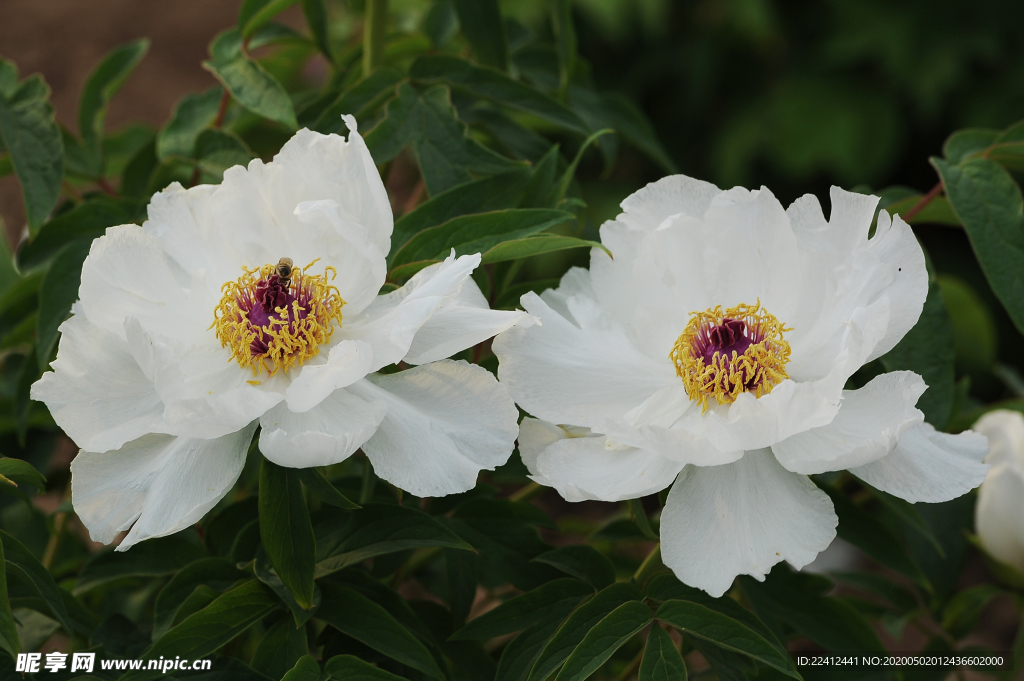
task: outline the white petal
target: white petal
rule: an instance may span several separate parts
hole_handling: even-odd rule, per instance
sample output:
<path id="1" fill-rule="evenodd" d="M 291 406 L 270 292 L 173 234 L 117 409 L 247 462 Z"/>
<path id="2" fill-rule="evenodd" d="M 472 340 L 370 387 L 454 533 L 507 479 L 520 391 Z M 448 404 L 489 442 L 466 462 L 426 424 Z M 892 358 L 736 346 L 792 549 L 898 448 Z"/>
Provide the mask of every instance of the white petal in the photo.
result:
<path id="1" fill-rule="evenodd" d="M 658 492 L 669 485 L 685 464 L 667 459 L 653 452 L 615 444 L 602 436 L 584 436 L 557 440 L 540 452 L 532 464 L 524 457 L 535 481 L 553 487 L 566 499 L 573 502 L 588 500 L 617 501 L 636 498 Z"/>
<path id="2" fill-rule="evenodd" d="M 1013 410 L 997 409 L 982 416 L 973 426 L 974 431 L 988 438 L 990 445 L 990 451 L 985 460 L 988 464 L 997 465 L 1003 463 L 1013 463 L 1016 467 L 1024 468 L 1024 414 Z"/>
<path id="3" fill-rule="evenodd" d="M 541 452 L 556 441 L 574 436 L 563 427 L 544 421 L 525 416 L 520 423 L 517 443 L 522 461 L 530 471 L 534 471 L 536 461 Z M 589 429 L 575 429 L 577 437 L 589 435 Z"/>
<path id="4" fill-rule="evenodd" d="M 992 467 L 981 487 L 976 508 L 975 528 L 986 551 L 996 559 L 1024 572 L 1024 515 L 1021 511 L 1021 501 L 1024 497 L 1024 473 L 1015 464 L 1004 462 Z"/>
<path id="5" fill-rule="evenodd" d="M 379 296 L 355 319 L 344 321 L 341 330 L 335 333 L 339 338 L 360 340 L 369 344 L 373 351 L 372 371 L 402 360 L 409 351 L 417 333 L 443 305 L 458 296 L 464 284 L 481 260 L 479 254 L 456 257 L 452 255 L 443 262 L 420 271 L 401 288 L 388 294 Z"/>
<path id="6" fill-rule="evenodd" d="M 668 358 L 659 363 L 643 355 L 627 337 L 620 326 L 591 299 L 579 294 L 566 300 L 573 319 L 566 319 L 534 293 L 522 297 L 522 304 L 529 313 L 540 320 L 540 325 L 530 326 L 520 324 L 494 338 L 492 348 L 499 359 L 499 376 L 519 404 L 527 411 L 547 421 L 597 427 L 607 418 L 618 418 L 641 403 L 661 388 L 679 382 Z"/>
<path id="7" fill-rule="evenodd" d="M 240 431 L 217 439 L 207 440 L 159 435 L 147 435 L 114 451 L 96 453 L 83 450 L 72 462 L 72 500 L 76 512 L 86 525 L 94 542 L 111 543 L 120 531 L 130 530 L 117 549 L 122 552 L 142 540 L 175 533 L 198 521 L 229 491 L 242 469 L 251 437 L 257 425 L 253 423 Z"/>
<path id="8" fill-rule="evenodd" d="M 485 369 L 462 362 L 443 360 L 390 375 L 373 374 L 347 389 L 367 401 L 381 401 L 387 406 L 387 413 L 376 432 L 363 446 L 378 476 L 417 496 L 439 496 L 466 491 L 475 485 L 478 472 L 482 469 L 491 470 L 507 461 L 513 449 L 517 431 L 518 412 L 506 389 Z"/>
<path id="9" fill-rule="evenodd" d="M 921 502 L 937 503 L 951 500 L 966 493 L 981 484 L 989 467 L 980 462 L 988 451 L 988 442 L 984 437 L 970 431 L 954 435 L 937 432 L 930 424 L 925 423 L 911 429 L 902 435 L 897 445 L 889 455 L 866 465 L 850 469 L 850 471 L 875 488 L 902 498 L 912 503 Z"/>
<path id="10" fill-rule="evenodd" d="M 809 475 L 861 466 L 886 456 L 895 446 L 904 432 L 923 421 L 923 413 L 914 407 L 919 397 L 928 388 L 919 375 L 907 371 L 878 375 L 859 390 L 843 391 L 843 403 L 834 420 L 829 424 L 793 435 L 773 445 L 772 449 L 779 462 L 790 471 Z"/>
<path id="11" fill-rule="evenodd" d="M 805 476 L 789 472 L 780 466 L 768 449 L 748 452 L 741 460 L 724 466 L 706 467 L 687 466 L 680 474 L 668 497 L 661 519 L 662 559 L 682 581 L 718 597 L 726 593 L 737 575 L 748 574 L 761 581 L 776 563 L 785 560 L 798 569 L 809 563 L 835 539 L 838 521 L 829 498 Z"/>
<path id="12" fill-rule="evenodd" d="M 285 394 L 288 409 L 295 412 L 303 412 L 312 409 L 336 390 L 352 384 L 374 370 L 374 352 L 369 344 L 360 340 L 343 340 L 336 343 L 330 348 L 327 361 L 323 363 L 308 363 L 304 365 L 286 389 Z"/>
<path id="13" fill-rule="evenodd" d="M 338 389 L 307 412 L 296 413 L 282 403 L 261 416 L 260 450 L 268 459 L 281 466 L 297 468 L 332 465 L 346 459 L 373 435 L 388 410 L 382 401 L 369 402 L 343 389 Z"/>
<path id="14" fill-rule="evenodd" d="M 163 420 L 164 406 L 151 381 L 143 372 L 133 358 L 125 341 L 91 323 L 76 303 L 73 316 L 62 324 L 58 356 L 52 365 L 55 371 L 46 373 L 32 386 L 31 397 L 46 404 L 57 423 L 80 447 L 93 451 L 105 451 L 117 448 L 148 433 L 166 431 L 168 427 Z"/>
<path id="15" fill-rule="evenodd" d="M 523 317 L 524 313 L 517 311 L 492 310 L 476 283 L 471 277 L 466 277 L 457 296 L 445 300 L 440 307 L 418 330 L 404 359 L 408 364 L 423 364 L 445 358 L 481 342 L 511 327 Z"/>

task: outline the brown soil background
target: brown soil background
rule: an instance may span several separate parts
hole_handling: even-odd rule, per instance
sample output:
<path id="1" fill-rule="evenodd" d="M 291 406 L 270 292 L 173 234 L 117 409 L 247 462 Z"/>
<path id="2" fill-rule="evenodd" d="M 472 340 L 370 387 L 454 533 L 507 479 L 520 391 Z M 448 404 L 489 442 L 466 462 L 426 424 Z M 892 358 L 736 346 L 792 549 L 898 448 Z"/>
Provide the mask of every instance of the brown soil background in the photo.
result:
<path id="1" fill-rule="evenodd" d="M 210 40 L 217 32 L 235 23 L 240 0 L 177 0 L 173 3 L 138 0 L 0 0 L 0 55 L 16 63 L 22 77 L 40 72 L 52 89 L 57 121 L 77 132 L 77 101 L 90 72 L 111 48 L 138 38 L 147 37 L 153 42 L 147 55 L 110 105 L 107 118 L 108 131 L 136 121 L 159 126 L 168 119 L 174 103 L 185 94 L 205 89 L 216 82 L 201 66 Z M 0 212 L 9 238 L 16 242 L 24 227 L 25 217 L 18 182 L 10 175 L 0 180 Z"/>

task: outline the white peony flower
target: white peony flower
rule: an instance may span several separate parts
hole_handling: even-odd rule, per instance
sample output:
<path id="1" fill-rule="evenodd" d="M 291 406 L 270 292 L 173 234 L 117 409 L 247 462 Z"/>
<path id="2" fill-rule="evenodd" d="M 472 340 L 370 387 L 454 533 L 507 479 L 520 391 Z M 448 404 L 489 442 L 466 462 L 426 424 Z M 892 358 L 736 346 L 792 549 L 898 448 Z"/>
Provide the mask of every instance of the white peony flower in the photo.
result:
<path id="1" fill-rule="evenodd" d="M 827 222 L 815 197 L 804 196 L 786 210 L 769 191 L 728 190 L 682 176 L 670 176 L 650 185 L 622 202 L 624 213 L 601 227 L 602 240 L 615 257 L 593 250 L 590 270 L 570 269 L 558 289 L 524 296 L 521 303 L 542 325 L 527 318 L 496 338 L 492 346 L 500 361 L 499 378 L 522 408 L 545 422 L 523 420 L 519 448 L 536 481 L 555 487 L 567 500 L 622 500 L 650 494 L 673 485 L 661 518 L 662 558 L 682 580 L 717 596 L 725 592 L 739 573 L 762 579 L 781 559 L 802 568 L 833 541 L 837 520 L 828 497 L 806 476 L 847 468 L 871 485 L 911 501 L 945 501 L 967 492 L 984 478 L 985 438 L 969 433 L 954 436 L 934 432 L 914 405 L 926 387 L 920 376 L 907 371 L 882 374 L 857 391 L 843 390 L 847 380 L 859 367 L 889 351 L 917 321 L 929 287 L 923 254 L 908 225 L 881 212 L 874 237 L 867 239 L 878 198 L 832 189 L 832 218 Z"/>
<path id="2" fill-rule="evenodd" d="M 72 464 L 74 507 L 96 541 L 110 543 L 118 532 L 131 529 L 118 549 L 124 550 L 144 539 L 175 533 L 200 519 L 230 489 L 240 473 L 255 426 L 261 425 L 260 449 L 268 459 L 285 467 L 308 467 L 337 463 L 362 447 L 379 476 L 418 496 L 438 496 L 471 489 L 479 471 L 505 463 L 513 447 L 518 413 L 505 388 L 481 367 L 443 359 L 511 326 L 522 314 L 492 310 L 469 275 L 480 262 L 479 254 L 453 257 L 421 271 L 402 288 L 382 296 L 393 219 L 386 191 L 352 117 L 345 117 L 350 139 L 301 130 L 269 164 L 258 161 L 226 171 L 221 185 L 184 189 L 177 183 L 153 197 L 145 224 L 114 227 L 94 242 L 82 269 L 80 297 L 64 325 L 54 369 L 33 386 L 32 397 L 47 404 L 56 421 L 82 449 Z M 400 361 L 421 366 L 388 375 L 375 372 Z"/>
<path id="3" fill-rule="evenodd" d="M 1020 412 L 1007 410 L 996 410 L 986 414 L 975 424 L 974 429 L 988 438 L 991 449 L 985 460 L 991 467 L 979 490 L 979 496 L 976 508 L 976 531 L 987 554 L 1024 573 L 1024 416 Z"/>

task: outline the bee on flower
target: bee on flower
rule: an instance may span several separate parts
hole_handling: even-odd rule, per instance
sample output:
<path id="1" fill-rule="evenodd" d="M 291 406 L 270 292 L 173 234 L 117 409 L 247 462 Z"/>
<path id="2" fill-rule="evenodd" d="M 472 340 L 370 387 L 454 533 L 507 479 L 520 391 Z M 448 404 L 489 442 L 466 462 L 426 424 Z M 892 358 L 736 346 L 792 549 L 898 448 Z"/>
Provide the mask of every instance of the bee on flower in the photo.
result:
<path id="1" fill-rule="evenodd" d="M 799 568 L 811 562 L 836 536 L 837 519 L 829 497 L 807 476 L 846 469 L 874 487 L 915 503 L 947 501 L 976 487 L 985 476 L 986 439 L 970 431 L 955 436 L 934 431 L 914 405 L 927 387 L 921 377 L 905 370 L 881 374 L 856 391 L 844 388 L 856 370 L 891 350 L 916 323 L 929 290 L 924 255 L 908 225 L 881 210 L 873 237 L 877 198 L 832 188 L 829 220 L 814 197 L 804 196 L 785 209 L 767 188 L 726 190 L 680 175 L 655 182 L 624 200 L 621 215 L 601 226 L 602 241 L 614 257 L 594 248 L 590 270 L 570 269 L 556 289 L 521 298 L 529 316 L 495 338 L 493 348 L 500 361 L 499 378 L 530 417 L 521 422 L 519 451 L 536 481 L 554 487 L 566 500 L 626 500 L 671 488 L 660 520 L 662 558 L 681 580 L 719 597 L 741 573 L 761 579 L 782 559 Z"/>
<path id="2" fill-rule="evenodd" d="M 107 543 L 127 529 L 120 551 L 142 540 L 174 533 L 197 521 L 227 493 L 241 472 L 253 433 L 260 426 L 259 447 L 268 459 L 286 468 L 337 464 L 362 447 L 378 476 L 418 496 L 439 496 L 471 489 L 479 471 L 505 463 L 513 448 L 518 413 L 505 387 L 480 367 L 444 359 L 513 325 L 523 313 L 492 311 L 470 275 L 480 262 L 480 255 L 453 256 L 421 271 L 399 289 L 381 295 L 394 219 L 385 189 L 353 117 L 345 116 L 349 138 L 300 130 L 269 164 L 259 160 L 226 170 L 222 185 L 184 188 L 175 183 L 152 198 L 145 224 L 113 227 L 91 245 L 72 317 L 62 325 L 57 360 L 31 390 L 81 449 L 72 465 L 73 505 L 96 541 Z M 386 375 L 379 370 L 402 362 L 416 367 Z"/>

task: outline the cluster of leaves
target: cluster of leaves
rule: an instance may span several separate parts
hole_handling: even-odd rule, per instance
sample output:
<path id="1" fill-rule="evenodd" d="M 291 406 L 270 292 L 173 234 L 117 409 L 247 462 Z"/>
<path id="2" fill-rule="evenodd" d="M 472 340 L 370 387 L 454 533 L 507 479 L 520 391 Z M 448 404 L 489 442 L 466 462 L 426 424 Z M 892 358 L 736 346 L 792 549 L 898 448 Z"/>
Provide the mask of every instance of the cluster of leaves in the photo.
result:
<path id="1" fill-rule="evenodd" d="M 494 0 L 438 0 L 424 4 L 414 30 L 380 22 L 384 1 L 366 0 L 364 13 L 314 0 L 300 2 L 308 29 L 304 34 L 276 20 L 298 0 L 244 0 L 236 26 L 213 38 L 206 66 L 220 85 L 182 99 L 159 131 L 137 125 L 109 133 L 103 124 L 108 103 L 148 50 L 144 40 L 121 46 L 96 66 L 82 93 L 77 134 L 56 124 L 41 77 L 20 79 L 13 64 L 0 60 L 0 175 L 15 173 L 23 189 L 29 232 L 14 254 L 0 253 L 0 446 L 11 458 L 0 459 L 0 675 L 11 676 L 16 653 L 42 649 L 97 652 L 99 659 L 215 658 L 213 671 L 175 675 L 216 679 L 514 681 L 605 679 L 685 679 L 689 673 L 721 679 L 888 678 L 893 670 L 795 668 L 793 650 L 878 651 L 913 628 L 930 651 L 962 650 L 992 599 L 1016 597 L 992 583 L 957 590 L 969 557 L 974 497 L 918 508 L 839 475 L 818 476 L 840 516 L 839 535 L 871 560 L 871 569 L 823 577 L 778 566 L 763 583 L 742 577 L 728 596 L 715 599 L 682 584 L 661 566 L 656 541 L 661 497 L 602 507 L 601 518 L 544 512 L 555 499 L 529 482 L 517 455 L 468 494 L 421 500 L 379 484 L 362 456 L 322 470 L 291 470 L 272 465 L 253 447 L 236 489 L 194 528 L 117 553 L 85 542 L 68 496 L 67 441 L 27 390 L 54 358 L 60 328 L 77 296 L 81 267 L 93 240 L 110 226 L 143 220 L 150 195 L 176 181 L 186 186 L 219 182 L 226 167 L 273 155 L 298 127 L 344 134 L 341 113 L 353 113 L 397 203 L 387 288 L 451 252 L 484 254 L 477 281 L 494 307 L 513 308 L 524 292 L 547 288 L 596 242 L 596 217 L 577 178 L 581 166 L 614 168 L 624 144 L 666 173 L 675 169 L 646 118 L 628 99 L 596 89 L 580 55 L 568 0 L 551 2 L 544 31 L 503 18 Z M 1024 168 L 1024 125 L 1002 130 L 966 130 L 953 135 L 935 165 L 941 183 L 928 194 L 900 188 L 883 191 L 883 204 L 925 230 L 956 226 L 974 248 L 984 285 L 1019 330 L 1024 328 L 1024 222 L 1017 173 Z M 911 369 L 931 386 L 919 405 L 937 429 L 962 430 L 984 409 L 959 361 L 977 354 L 963 284 L 937 267 L 921 321 L 898 346 L 854 377 L 857 386 L 882 370 Z M 97 669 L 89 677 L 139 679 L 166 675 Z M 327 66 L 323 83 L 305 83 L 303 68 L 312 61 Z M 483 346 L 465 356 L 492 370 L 494 359 Z M 914 679 L 942 678 L 947 670 L 916 669 Z"/>

